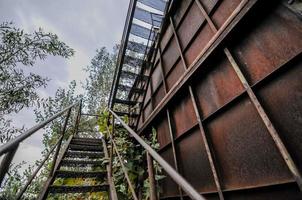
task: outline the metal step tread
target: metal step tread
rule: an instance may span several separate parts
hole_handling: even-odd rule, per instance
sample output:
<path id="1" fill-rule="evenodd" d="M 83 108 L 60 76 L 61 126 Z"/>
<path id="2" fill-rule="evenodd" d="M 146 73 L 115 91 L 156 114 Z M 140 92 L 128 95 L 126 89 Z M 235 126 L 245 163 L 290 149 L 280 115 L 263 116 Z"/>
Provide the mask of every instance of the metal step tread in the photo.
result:
<path id="1" fill-rule="evenodd" d="M 71 151 L 67 151 L 65 157 L 68 158 L 66 157 L 71 158 L 100 158 L 104 157 L 104 156 L 103 152 L 89 152 L 85 151 L 87 152 Z"/>
<path id="2" fill-rule="evenodd" d="M 61 170 L 57 170 L 55 174 L 55 177 L 58 178 L 102 178 L 106 177 L 106 171 L 91 171 L 87 172 L 83 171 L 73 171 Z"/>
<path id="3" fill-rule="evenodd" d="M 53 185 L 49 186 L 49 193 L 80 193 L 93 192 L 108 191 L 109 187 L 109 185 L 107 184 L 100 184 L 102 185 L 86 186 L 61 186 Z"/>
<path id="4" fill-rule="evenodd" d="M 82 166 L 89 165 L 100 166 L 102 165 L 102 161 L 98 160 L 100 161 L 88 160 L 68 160 L 64 159 L 63 161 L 62 159 L 61 166 Z"/>
<path id="5" fill-rule="evenodd" d="M 73 140 L 72 139 L 70 144 L 82 145 L 93 146 L 102 146 L 102 143 L 95 142 L 85 141 Z"/>
<path id="6" fill-rule="evenodd" d="M 70 150 L 74 150 L 85 151 L 103 151 L 103 147 L 102 146 L 98 146 L 82 145 L 74 144 L 70 144 L 69 147 Z"/>

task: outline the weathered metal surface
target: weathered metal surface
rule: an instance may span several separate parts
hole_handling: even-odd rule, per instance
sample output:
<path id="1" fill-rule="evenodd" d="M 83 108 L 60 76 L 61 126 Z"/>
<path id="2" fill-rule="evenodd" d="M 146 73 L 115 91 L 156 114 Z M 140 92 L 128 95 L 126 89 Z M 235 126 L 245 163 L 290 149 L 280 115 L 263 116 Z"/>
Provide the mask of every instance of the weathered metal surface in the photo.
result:
<path id="1" fill-rule="evenodd" d="M 272 2 L 264 1 L 230 0 L 212 1 L 208 0 L 178 1 L 169 13 L 172 20 L 167 20 L 163 36 L 159 42 L 161 54 L 163 71 L 165 79 L 161 86 L 166 92 L 160 92 L 154 88 L 152 95 L 152 105 L 139 123 L 140 132 L 144 132 L 145 128 L 155 127 L 161 147 L 160 153 L 169 163 L 173 164 L 186 179 L 201 193 L 208 193 L 210 199 L 300 199 L 299 184 L 301 190 L 302 152 L 302 139 L 301 135 L 302 125 L 302 72 L 301 68 L 302 40 L 302 30 L 301 15 L 286 6 L 287 2 L 276 1 Z M 186 195 L 179 192 L 174 182 L 168 177 L 160 182 L 163 190 L 162 199 L 178 199 L 183 195 L 183 199 L 187 199 Z M 167 111 L 171 116 L 171 123 L 162 115 Z M 195 95 L 196 101 L 195 112 L 192 100 Z M 192 88 L 193 97 L 189 95 L 189 88 Z M 171 125 L 172 137 L 167 129 Z M 197 115 L 200 114 L 200 120 L 197 124 Z M 159 76 L 151 79 L 160 79 L 163 77 Z M 161 58 L 157 56 L 156 63 Z M 155 71 L 159 68 L 157 63 Z M 153 72 L 152 76 L 159 74 Z M 218 196 L 220 190 L 223 194 Z"/>

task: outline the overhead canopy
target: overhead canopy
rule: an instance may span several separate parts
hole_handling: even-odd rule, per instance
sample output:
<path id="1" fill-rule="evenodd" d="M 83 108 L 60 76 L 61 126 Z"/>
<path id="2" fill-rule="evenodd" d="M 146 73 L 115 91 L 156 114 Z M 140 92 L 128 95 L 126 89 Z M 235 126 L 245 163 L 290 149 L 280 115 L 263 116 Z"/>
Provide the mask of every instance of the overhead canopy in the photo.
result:
<path id="1" fill-rule="evenodd" d="M 114 109 L 116 104 L 123 104 L 124 101 L 126 106 L 130 103 L 128 98 L 130 91 L 139 93 L 143 92 L 141 88 L 133 88 L 133 85 L 136 80 L 147 80 L 147 77 L 141 73 L 142 66 L 144 65 L 144 61 L 149 52 L 156 37 L 157 31 L 160 28 L 163 18 L 167 0 L 131 0 L 129 7 L 126 21 L 119 53 L 118 58 L 117 65 L 111 90 L 109 103 L 109 107 Z"/>

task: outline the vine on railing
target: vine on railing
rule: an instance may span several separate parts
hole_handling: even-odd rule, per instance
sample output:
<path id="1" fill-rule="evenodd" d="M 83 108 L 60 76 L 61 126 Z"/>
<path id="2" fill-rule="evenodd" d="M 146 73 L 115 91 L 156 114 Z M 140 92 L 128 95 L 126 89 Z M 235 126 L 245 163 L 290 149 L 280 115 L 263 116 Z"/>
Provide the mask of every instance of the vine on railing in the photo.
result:
<path id="1" fill-rule="evenodd" d="M 112 134 L 114 128 L 114 132 L 112 136 L 116 145 L 118 151 L 123 159 L 123 163 L 127 171 L 132 184 L 136 189 L 136 193 L 138 196 L 142 196 L 142 199 L 148 199 L 150 194 L 149 190 L 150 190 L 149 182 L 147 174 L 146 159 L 146 152 L 129 134 L 124 128 L 117 123 L 113 129 L 112 124 L 108 124 L 109 121 L 112 121 L 112 117 L 110 116 L 108 111 L 104 111 L 99 114 L 98 124 L 100 132 L 105 136 L 108 141 L 110 141 L 110 138 L 108 134 Z M 118 195 L 122 199 L 132 199 L 132 195 L 129 187 L 125 179 L 125 176 L 121 164 L 118 159 L 116 155 L 114 155 L 113 160 L 113 177 Z M 155 149 L 159 149 L 159 144 L 157 138 L 156 130 L 152 128 L 152 132 L 147 136 L 143 136 L 144 140 L 151 146 Z M 160 175 L 162 171 L 161 167 L 156 163 L 154 161 L 154 165 L 156 173 L 156 181 L 165 177 Z M 128 122 L 128 118 L 125 115 L 124 121 Z M 110 133 L 108 133 L 107 128 L 108 128 Z"/>

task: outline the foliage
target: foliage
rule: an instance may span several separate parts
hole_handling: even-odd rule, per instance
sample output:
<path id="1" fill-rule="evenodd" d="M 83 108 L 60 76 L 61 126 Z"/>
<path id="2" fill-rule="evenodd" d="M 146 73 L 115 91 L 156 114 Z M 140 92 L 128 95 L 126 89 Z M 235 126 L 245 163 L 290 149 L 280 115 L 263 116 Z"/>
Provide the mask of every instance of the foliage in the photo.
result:
<path id="1" fill-rule="evenodd" d="M 0 72 L 0 112 L 6 114 L 19 111 L 24 107 L 28 107 L 34 103 L 38 98 L 36 91 L 36 89 L 42 86 L 46 86 L 47 78 L 44 78 L 39 75 L 32 73 L 27 74 L 22 70 L 20 65 L 25 66 L 34 66 L 36 59 L 44 60 L 48 55 L 59 56 L 66 58 L 68 58 L 74 54 L 73 50 L 63 42 L 58 40 L 58 36 L 52 33 L 45 33 L 41 28 L 37 31 L 31 34 L 26 33 L 22 30 L 13 26 L 13 23 L 3 22 L 5 23 L 0 24 Z"/>
<path id="2" fill-rule="evenodd" d="M 4 117 L 0 117 L 0 128 L 1 126 L 0 133 L 0 144 L 2 144 L 8 141 L 13 138 L 18 134 L 19 134 L 24 131 L 24 126 L 21 128 L 14 127 L 11 123 L 12 123 L 12 120 L 3 118 Z"/>
<path id="3" fill-rule="evenodd" d="M 127 130 L 120 126 L 115 126 L 114 131 L 114 135 L 111 135 L 113 137 L 117 147 L 117 149 L 123 159 L 126 168 L 130 179 L 135 188 L 142 187 L 143 199 L 148 199 L 149 195 L 149 181 L 147 177 L 146 164 L 145 162 L 146 152 L 133 138 L 129 137 Z M 113 158 L 113 175 L 116 188 L 120 199 L 132 199 L 132 195 L 127 183 L 125 176 L 120 163 L 116 154 Z M 110 141 L 110 134 L 112 133 L 112 125 L 108 125 L 107 122 L 112 120 L 107 110 L 100 113 L 100 117 L 98 121 L 98 125 L 102 134 Z M 152 148 L 157 149 L 159 148 L 159 144 L 157 140 L 157 134 L 154 128 L 148 137 L 142 137 Z M 157 181 L 165 177 L 161 175 L 162 171 L 161 167 L 155 163 L 154 166 L 157 173 L 156 179 Z M 124 120 L 126 123 L 127 119 L 125 116 Z"/>
<path id="4" fill-rule="evenodd" d="M 116 59 L 117 47 L 115 48 L 113 53 L 109 53 L 104 46 L 96 51 L 96 55 L 91 61 L 90 65 L 83 69 L 89 74 L 88 77 L 83 85 L 83 87 L 85 90 L 84 100 L 86 104 L 89 113 L 94 113 L 98 110 L 104 109 L 107 105 L 108 99 L 113 78 L 114 71 Z"/>

